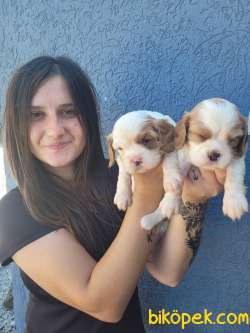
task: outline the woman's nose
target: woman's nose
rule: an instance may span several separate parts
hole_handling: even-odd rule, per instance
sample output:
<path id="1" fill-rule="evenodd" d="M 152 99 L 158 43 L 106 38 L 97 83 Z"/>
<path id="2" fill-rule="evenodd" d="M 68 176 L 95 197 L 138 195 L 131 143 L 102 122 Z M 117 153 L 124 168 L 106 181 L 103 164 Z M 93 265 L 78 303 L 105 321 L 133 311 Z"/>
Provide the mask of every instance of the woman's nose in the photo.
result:
<path id="1" fill-rule="evenodd" d="M 60 118 L 61 117 L 55 116 L 50 116 L 47 123 L 47 134 L 53 137 L 59 137 L 63 135 L 65 130 L 63 124 L 63 123 Z"/>

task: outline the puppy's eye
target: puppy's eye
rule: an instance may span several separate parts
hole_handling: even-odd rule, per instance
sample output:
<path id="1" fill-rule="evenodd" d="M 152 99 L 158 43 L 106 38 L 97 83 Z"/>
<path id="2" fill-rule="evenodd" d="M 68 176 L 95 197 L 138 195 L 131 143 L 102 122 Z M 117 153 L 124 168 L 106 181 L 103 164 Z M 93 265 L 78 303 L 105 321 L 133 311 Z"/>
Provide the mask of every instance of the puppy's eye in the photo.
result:
<path id="1" fill-rule="evenodd" d="M 142 139 L 142 144 L 146 144 L 145 145 L 151 142 L 153 139 L 148 137 L 146 137 Z"/>
<path id="2" fill-rule="evenodd" d="M 190 131 L 188 135 L 188 140 L 190 141 L 194 141 L 200 143 L 206 141 L 208 138 L 206 136 L 199 133 L 193 132 Z"/>
<path id="3" fill-rule="evenodd" d="M 200 133 L 197 133 L 193 132 L 195 133 L 190 133 L 197 137 L 200 141 L 204 141 L 208 138 L 206 136 Z"/>
<path id="4" fill-rule="evenodd" d="M 231 138 L 229 142 L 231 146 L 231 147 L 235 148 L 239 145 L 241 140 L 242 140 L 242 136 L 238 136 L 232 139 Z"/>
<path id="5" fill-rule="evenodd" d="M 201 142 L 202 141 L 206 141 L 207 139 L 208 138 L 200 134 L 198 135 Z"/>

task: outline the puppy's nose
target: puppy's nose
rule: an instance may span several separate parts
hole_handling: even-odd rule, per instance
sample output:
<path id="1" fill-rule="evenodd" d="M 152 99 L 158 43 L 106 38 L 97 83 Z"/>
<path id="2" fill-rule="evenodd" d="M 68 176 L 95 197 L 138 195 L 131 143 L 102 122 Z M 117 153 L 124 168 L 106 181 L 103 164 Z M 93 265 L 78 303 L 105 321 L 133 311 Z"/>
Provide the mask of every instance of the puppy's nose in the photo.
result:
<path id="1" fill-rule="evenodd" d="M 135 156 L 131 158 L 131 162 L 135 164 L 136 166 L 140 166 L 142 163 L 142 158 L 138 156 Z"/>
<path id="2" fill-rule="evenodd" d="M 212 151 L 208 153 L 208 157 L 210 160 L 210 161 L 214 162 L 218 160 L 220 158 L 221 154 L 219 152 L 215 151 Z"/>

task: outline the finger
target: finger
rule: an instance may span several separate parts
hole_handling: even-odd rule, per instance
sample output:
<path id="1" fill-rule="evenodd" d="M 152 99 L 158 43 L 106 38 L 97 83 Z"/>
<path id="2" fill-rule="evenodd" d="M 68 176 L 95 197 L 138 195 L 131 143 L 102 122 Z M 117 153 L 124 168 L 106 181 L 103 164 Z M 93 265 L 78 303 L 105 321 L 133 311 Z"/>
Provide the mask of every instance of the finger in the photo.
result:
<path id="1" fill-rule="evenodd" d="M 223 185 L 225 183 L 226 175 L 226 170 L 218 169 L 216 169 L 215 172 L 216 177 L 219 183 Z"/>
<path id="2" fill-rule="evenodd" d="M 214 171 L 206 170 L 200 170 L 202 175 L 202 179 L 203 179 L 205 184 L 208 191 L 209 192 L 210 190 L 210 196 L 212 197 L 218 195 L 223 189 L 223 183 L 219 182 Z"/>
<path id="3" fill-rule="evenodd" d="M 201 176 L 203 180 L 210 184 L 214 184 L 218 183 L 215 172 L 210 170 L 200 169 Z"/>
<path id="4" fill-rule="evenodd" d="M 188 175 L 185 179 L 183 190 L 183 197 L 189 198 L 191 202 L 192 201 L 197 201 L 197 202 L 206 200 L 210 197 L 216 196 L 223 188 L 223 187 L 218 181 L 216 177 L 215 172 L 207 170 L 202 169 L 197 171 L 196 166 L 194 171 L 192 166 Z"/>
<path id="5" fill-rule="evenodd" d="M 193 182 L 198 181 L 201 175 L 200 171 L 197 167 L 191 166 L 191 167 L 188 172 L 187 177 L 188 178 Z"/>

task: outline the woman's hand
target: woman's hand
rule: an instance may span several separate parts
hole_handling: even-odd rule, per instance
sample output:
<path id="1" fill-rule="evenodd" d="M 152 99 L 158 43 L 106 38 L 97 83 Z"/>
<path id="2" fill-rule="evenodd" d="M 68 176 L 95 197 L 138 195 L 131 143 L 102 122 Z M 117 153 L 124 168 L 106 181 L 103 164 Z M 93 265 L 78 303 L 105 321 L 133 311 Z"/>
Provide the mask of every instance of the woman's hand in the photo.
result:
<path id="1" fill-rule="evenodd" d="M 182 194 L 182 198 L 185 203 L 186 201 L 193 202 L 205 202 L 211 197 L 215 196 L 223 190 L 223 186 L 226 176 L 226 171 L 221 169 L 216 169 L 215 171 L 211 171 L 197 168 L 192 166 L 189 171 L 189 172 L 184 181 Z"/>
<path id="2" fill-rule="evenodd" d="M 189 169 L 189 172 L 184 181 L 182 191 L 182 197 L 183 201 L 197 202 L 203 202 L 207 201 L 210 197 L 214 197 L 223 190 L 223 185 L 225 181 L 226 175 L 226 170 L 218 169 L 214 171 L 199 169 L 193 166 Z M 134 195 L 138 194 L 147 197 L 153 197 L 157 196 L 160 200 L 164 194 L 163 183 L 163 177 L 162 166 L 161 164 L 145 173 L 140 173 L 134 174 Z"/>
<path id="3" fill-rule="evenodd" d="M 158 166 L 146 172 L 142 173 L 136 173 L 133 175 L 134 181 L 134 196 L 135 194 L 144 195 L 153 195 L 151 196 L 157 195 L 162 197 L 164 193 L 163 184 L 163 175 L 162 164 L 159 164 Z"/>

